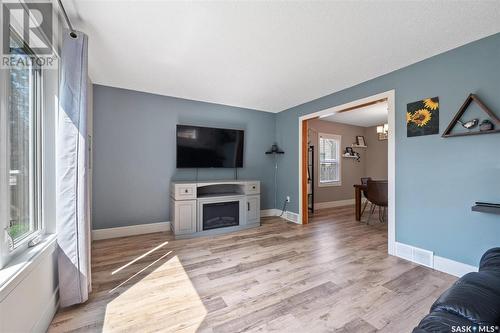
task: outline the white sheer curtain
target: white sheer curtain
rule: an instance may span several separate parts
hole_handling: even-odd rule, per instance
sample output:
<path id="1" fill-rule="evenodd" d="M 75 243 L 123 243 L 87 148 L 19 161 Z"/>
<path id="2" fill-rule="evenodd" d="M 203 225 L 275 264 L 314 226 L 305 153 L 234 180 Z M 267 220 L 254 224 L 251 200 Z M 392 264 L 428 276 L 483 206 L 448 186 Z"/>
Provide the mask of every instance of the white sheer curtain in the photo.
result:
<path id="1" fill-rule="evenodd" d="M 57 129 L 56 156 L 56 167 L 57 191 L 56 195 L 57 233 L 59 249 L 58 260 L 60 304 L 63 307 L 85 302 L 90 291 L 90 229 L 88 169 L 87 114 L 88 58 L 87 35 L 76 31 L 76 37 L 70 36 L 70 31 L 64 31 L 62 36 L 60 99 Z"/>

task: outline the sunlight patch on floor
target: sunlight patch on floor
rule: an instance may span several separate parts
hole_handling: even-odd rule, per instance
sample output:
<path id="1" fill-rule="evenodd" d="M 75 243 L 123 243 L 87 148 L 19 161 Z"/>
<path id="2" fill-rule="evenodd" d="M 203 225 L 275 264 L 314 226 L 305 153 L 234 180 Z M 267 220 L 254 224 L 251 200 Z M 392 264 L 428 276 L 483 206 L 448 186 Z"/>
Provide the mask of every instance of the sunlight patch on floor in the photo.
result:
<path id="1" fill-rule="evenodd" d="M 154 261 L 148 265 L 131 276 L 109 291 L 107 292 L 110 294 L 111 294 L 125 284 L 130 281 L 134 278 L 138 276 L 149 268 L 153 266 L 158 262 L 173 252 L 171 251 L 169 251 L 163 255 L 159 258 Z"/>
<path id="2" fill-rule="evenodd" d="M 168 241 L 167 241 L 163 243 L 150 250 L 126 264 L 123 266 L 122 266 L 111 273 L 111 275 L 113 275 L 124 269 L 129 266 L 140 260 L 144 258 L 150 254 L 160 249 L 164 246 L 168 244 Z"/>
<path id="3" fill-rule="evenodd" d="M 147 275 L 124 291 L 107 305 L 105 313 L 103 331 L 120 331 L 125 328 L 129 331 L 132 327 L 138 331 L 147 326 L 149 330 L 154 330 L 156 326 L 158 330 L 171 331 L 196 332 L 200 325 L 204 321 L 207 311 L 202 301 L 177 255 L 167 258 L 173 252 L 169 251 L 115 287 L 109 293 L 119 289 L 147 270 L 153 268 Z"/>

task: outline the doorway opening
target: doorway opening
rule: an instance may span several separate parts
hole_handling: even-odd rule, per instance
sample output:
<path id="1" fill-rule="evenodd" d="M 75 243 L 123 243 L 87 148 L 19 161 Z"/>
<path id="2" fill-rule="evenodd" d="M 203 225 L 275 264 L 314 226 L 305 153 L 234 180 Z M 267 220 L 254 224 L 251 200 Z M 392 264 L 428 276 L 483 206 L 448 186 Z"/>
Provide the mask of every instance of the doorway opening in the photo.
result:
<path id="1" fill-rule="evenodd" d="M 383 93 L 361 99 L 303 116 L 299 118 L 299 220 L 303 225 L 310 222 L 310 215 L 320 209 L 352 205 L 348 209 L 355 209 L 355 220 L 374 223 L 378 220 L 387 223 L 388 245 L 388 254 L 394 254 L 395 244 L 395 112 L 394 107 L 395 91 L 391 90 Z M 370 177 L 370 202 L 366 204 L 367 183 Z M 382 193 L 377 193 L 376 187 L 382 190 Z M 363 215 L 360 213 L 365 208 Z"/>

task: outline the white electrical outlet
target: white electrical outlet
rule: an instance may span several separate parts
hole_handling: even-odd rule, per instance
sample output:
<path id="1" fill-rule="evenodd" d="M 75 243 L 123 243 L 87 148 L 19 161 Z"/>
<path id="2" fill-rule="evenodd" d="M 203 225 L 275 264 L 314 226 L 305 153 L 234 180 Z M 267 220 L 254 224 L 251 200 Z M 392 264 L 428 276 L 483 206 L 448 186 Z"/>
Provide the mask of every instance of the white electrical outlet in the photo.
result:
<path id="1" fill-rule="evenodd" d="M 286 198 L 286 202 L 290 202 L 290 196 L 287 196 Z"/>

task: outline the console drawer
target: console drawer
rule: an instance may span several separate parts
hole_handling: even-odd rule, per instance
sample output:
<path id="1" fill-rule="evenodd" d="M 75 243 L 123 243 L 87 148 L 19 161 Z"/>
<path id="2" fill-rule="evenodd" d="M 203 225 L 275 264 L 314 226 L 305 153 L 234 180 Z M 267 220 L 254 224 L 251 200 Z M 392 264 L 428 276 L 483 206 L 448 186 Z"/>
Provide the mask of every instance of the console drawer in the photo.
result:
<path id="1" fill-rule="evenodd" d="M 174 187 L 173 191 L 173 195 L 176 200 L 196 199 L 196 194 L 197 196 L 196 189 L 196 185 L 194 184 L 175 184 Z"/>
<path id="2" fill-rule="evenodd" d="M 246 194 L 259 194 L 260 192 L 260 182 L 248 182 L 246 188 Z"/>

